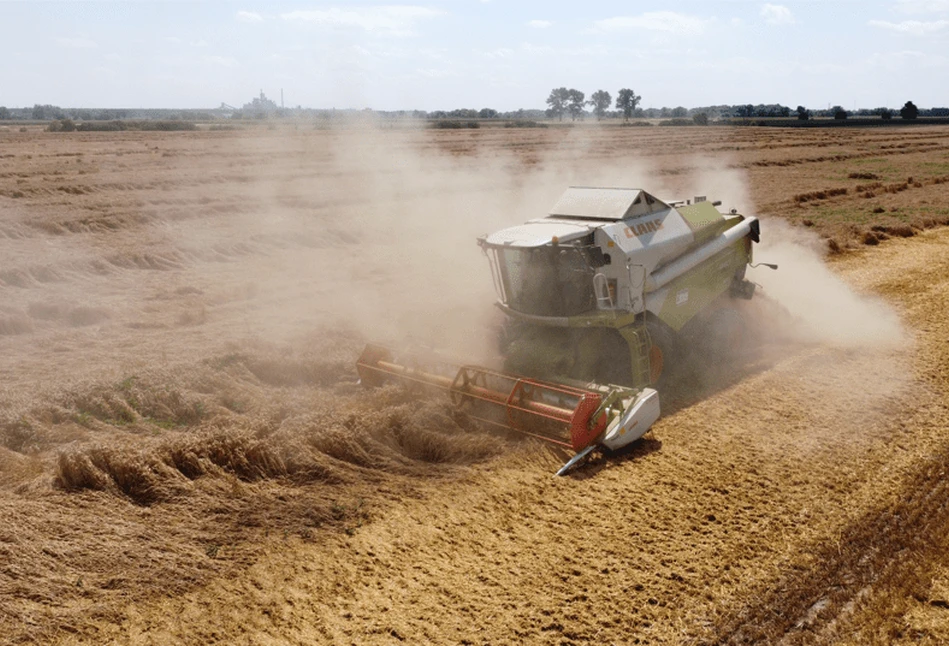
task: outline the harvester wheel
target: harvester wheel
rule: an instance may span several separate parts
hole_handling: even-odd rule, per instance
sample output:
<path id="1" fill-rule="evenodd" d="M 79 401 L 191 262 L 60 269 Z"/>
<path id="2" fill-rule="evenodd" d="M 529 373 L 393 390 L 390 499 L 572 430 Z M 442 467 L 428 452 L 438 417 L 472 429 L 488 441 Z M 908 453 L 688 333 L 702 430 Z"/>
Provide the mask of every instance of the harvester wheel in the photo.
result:
<path id="1" fill-rule="evenodd" d="M 676 353 L 675 333 L 666 326 L 656 320 L 648 319 L 646 325 L 650 339 L 650 345 L 648 351 L 648 355 L 650 370 L 650 383 L 659 390 L 667 384 L 674 369 L 677 360 Z"/>

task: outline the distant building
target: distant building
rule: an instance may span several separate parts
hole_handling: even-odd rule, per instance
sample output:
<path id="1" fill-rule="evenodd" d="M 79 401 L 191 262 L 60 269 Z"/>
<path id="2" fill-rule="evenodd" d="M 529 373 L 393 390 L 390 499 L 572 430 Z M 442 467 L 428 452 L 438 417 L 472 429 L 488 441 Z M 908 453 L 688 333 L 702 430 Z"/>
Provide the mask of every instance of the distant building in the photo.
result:
<path id="1" fill-rule="evenodd" d="M 247 103 L 242 106 L 242 111 L 245 118 L 261 118 L 274 115 L 278 113 L 280 108 L 275 102 L 267 98 L 261 89 L 259 97 L 254 98 L 251 102 Z"/>

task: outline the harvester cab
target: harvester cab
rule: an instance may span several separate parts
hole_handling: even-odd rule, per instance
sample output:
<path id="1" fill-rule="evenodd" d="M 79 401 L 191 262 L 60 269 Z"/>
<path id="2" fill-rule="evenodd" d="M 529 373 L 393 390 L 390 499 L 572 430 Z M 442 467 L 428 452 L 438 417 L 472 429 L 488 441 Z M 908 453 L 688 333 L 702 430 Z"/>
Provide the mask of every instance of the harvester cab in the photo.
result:
<path id="1" fill-rule="evenodd" d="M 641 189 L 570 187 L 546 216 L 477 239 L 489 261 L 499 307 L 506 319 L 499 339 L 505 362 L 503 373 L 470 366 L 439 373 L 395 363 L 390 352 L 370 345 L 357 364 L 364 385 L 392 379 L 448 392 L 454 402 L 477 418 L 568 446 L 578 453 L 559 473 L 565 472 L 599 446 L 616 450 L 641 437 L 659 417 L 658 389 L 663 387 L 687 344 L 726 316 L 732 298 L 752 299 L 756 285 L 745 279 L 745 269 L 752 261 L 752 243 L 760 240 L 759 220 L 732 212 L 724 214 L 706 198 L 665 202 Z"/>

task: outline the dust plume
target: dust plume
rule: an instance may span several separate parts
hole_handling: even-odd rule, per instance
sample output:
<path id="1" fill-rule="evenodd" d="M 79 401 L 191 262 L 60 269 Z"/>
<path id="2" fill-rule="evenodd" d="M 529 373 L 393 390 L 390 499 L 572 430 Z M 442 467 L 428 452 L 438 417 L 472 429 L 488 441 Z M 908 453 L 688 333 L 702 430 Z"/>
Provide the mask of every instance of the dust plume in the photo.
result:
<path id="1" fill-rule="evenodd" d="M 496 335 L 500 320 L 489 265 L 475 241 L 479 236 L 544 215 L 570 184 L 655 187 L 658 183 L 636 159 L 587 161 L 575 155 L 575 148 L 590 145 L 585 134 L 569 131 L 561 144 L 525 161 L 517 152 L 481 141 L 490 135 L 476 133 L 468 140 L 404 127 L 386 129 L 370 122 L 334 131 L 311 183 L 276 186 L 265 177 L 253 180 L 251 191 L 262 206 L 241 221 L 248 235 L 310 242 L 282 249 L 280 257 L 254 263 L 247 278 L 259 294 L 284 294 L 274 306 L 250 315 L 247 326 L 266 338 L 287 339 L 289 321 L 308 322 L 310 326 L 353 329 L 365 338 L 400 346 L 423 346 L 468 361 L 496 361 Z M 299 149 L 290 135 L 283 143 L 289 156 L 299 155 L 304 164 L 316 153 Z M 286 208 L 299 203 L 313 204 L 313 209 Z"/>
<path id="2" fill-rule="evenodd" d="M 826 264 L 821 250 L 822 242 L 816 234 L 791 226 L 783 220 L 767 219 L 761 225 L 761 243 L 755 251 L 755 261 L 779 264 L 777 272 L 764 267 L 749 269 L 747 277 L 763 286 L 764 295 L 780 304 L 788 313 L 787 326 L 782 331 L 801 341 L 816 342 L 843 348 L 897 349 L 905 345 L 907 335 L 896 313 L 880 299 L 858 293 Z"/>
<path id="3" fill-rule="evenodd" d="M 758 216 L 761 220 L 761 242 L 754 247 L 754 262 L 778 264 L 779 269 L 775 271 L 763 266 L 748 269 L 746 277 L 762 287 L 756 296 L 762 296 L 783 309 L 783 315 L 777 320 L 772 316 L 767 323 L 775 332 L 798 341 L 821 343 L 843 348 L 873 347 L 885 349 L 899 347 L 905 342 L 906 334 L 895 312 L 880 299 L 857 292 L 826 264 L 825 243 L 812 231 L 792 226 L 782 219 L 763 217 L 758 213 L 749 189 L 747 174 L 742 170 L 729 167 L 726 160 L 694 155 L 689 161 L 690 170 L 676 187 L 681 192 L 685 187 L 685 195 L 705 195 L 712 200 L 722 200 L 721 210 L 726 213 L 732 209 L 746 216 Z"/>

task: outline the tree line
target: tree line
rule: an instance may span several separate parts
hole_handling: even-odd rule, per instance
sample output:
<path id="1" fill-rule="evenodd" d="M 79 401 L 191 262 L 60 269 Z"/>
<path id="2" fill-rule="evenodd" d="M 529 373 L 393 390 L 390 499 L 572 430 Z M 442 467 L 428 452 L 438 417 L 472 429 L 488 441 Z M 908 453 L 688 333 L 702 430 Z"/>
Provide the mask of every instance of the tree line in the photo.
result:
<path id="1" fill-rule="evenodd" d="M 566 116 L 575 121 L 581 119 L 591 113 L 598 119 L 622 116 L 627 121 L 631 118 L 662 119 L 682 119 L 691 118 L 697 123 L 707 123 L 709 119 L 789 118 L 793 115 L 802 120 L 817 117 L 845 119 L 851 116 L 868 117 L 878 116 L 885 120 L 897 115 L 904 119 L 915 119 L 919 117 L 949 117 L 949 108 L 937 107 L 926 110 L 920 109 L 910 100 L 899 110 L 887 108 L 860 109 L 849 112 L 837 105 L 825 110 L 821 109 L 812 110 L 800 105 L 795 110 L 780 104 L 757 104 L 720 105 L 690 108 L 681 106 L 644 109 L 637 107 L 642 98 L 629 88 L 619 89 L 614 112 L 609 111 L 612 99 L 610 93 L 604 90 L 596 90 L 587 101 L 584 92 L 571 88 L 561 87 L 552 89 L 546 101 L 548 108 L 545 116 L 562 120 Z M 586 110 L 586 106 L 593 107 L 589 114 Z"/>
<path id="2" fill-rule="evenodd" d="M 547 116 L 562 120 L 565 115 L 569 115 L 572 120 L 582 119 L 585 114 L 584 106 L 591 106 L 593 113 L 599 121 L 607 116 L 612 100 L 610 93 L 604 90 L 597 90 L 592 94 L 590 99 L 586 100 L 584 92 L 572 88 L 560 87 L 552 90 L 546 101 L 549 107 L 546 112 Z M 628 87 L 618 90 L 615 107 L 621 112 L 627 121 L 634 116 L 641 97 Z"/>
<path id="3" fill-rule="evenodd" d="M 609 118 L 640 119 L 691 119 L 696 123 L 706 123 L 710 120 L 769 118 L 796 118 L 802 120 L 821 118 L 878 117 L 885 120 L 898 116 L 909 121 L 921 117 L 949 117 L 949 107 L 918 108 L 912 101 L 907 101 L 902 108 L 894 109 L 883 107 L 848 111 L 839 105 L 826 109 L 809 109 L 801 105 L 795 109 L 779 104 L 759 104 L 717 105 L 688 108 L 684 107 L 640 108 L 641 97 L 628 87 L 619 90 L 615 102 L 609 91 L 601 90 L 593 91 L 588 101 L 583 91 L 562 87 L 553 89 L 547 99 L 547 109 L 525 109 L 503 112 L 491 108 L 424 111 L 420 110 L 383 111 L 288 108 L 269 118 L 309 118 L 331 120 L 369 112 L 383 119 L 446 119 L 481 120 L 502 119 L 514 121 L 539 120 L 546 118 L 580 120 L 592 115 L 599 119 Z M 57 105 L 37 105 L 15 109 L 0 106 L 0 120 L 62 121 L 67 119 L 79 122 L 142 119 L 205 121 L 247 118 L 241 111 L 224 112 L 219 109 L 104 109 L 62 108 Z"/>
<path id="4" fill-rule="evenodd" d="M 902 108 L 897 111 L 885 107 L 856 111 L 856 115 L 864 117 L 877 116 L 884 120 L 890 120 L 897 112 L 902 119 L 911 120 L 915 119 L 919 116 L 944 117 L 949 116 L 949 108 L 934 108 L 922 111 L 911 101 L 907 101 Z M 843 107 L 836 105 L 825 111 L 821 111 L 819 116 L 832 117 L 837 120 L 843 120 L 852 116 Z M 803 106 L 798 106 L 796 110 L 797 118 L 801 120 L 808 120 L 811 116 L 811 111 Z"/>

